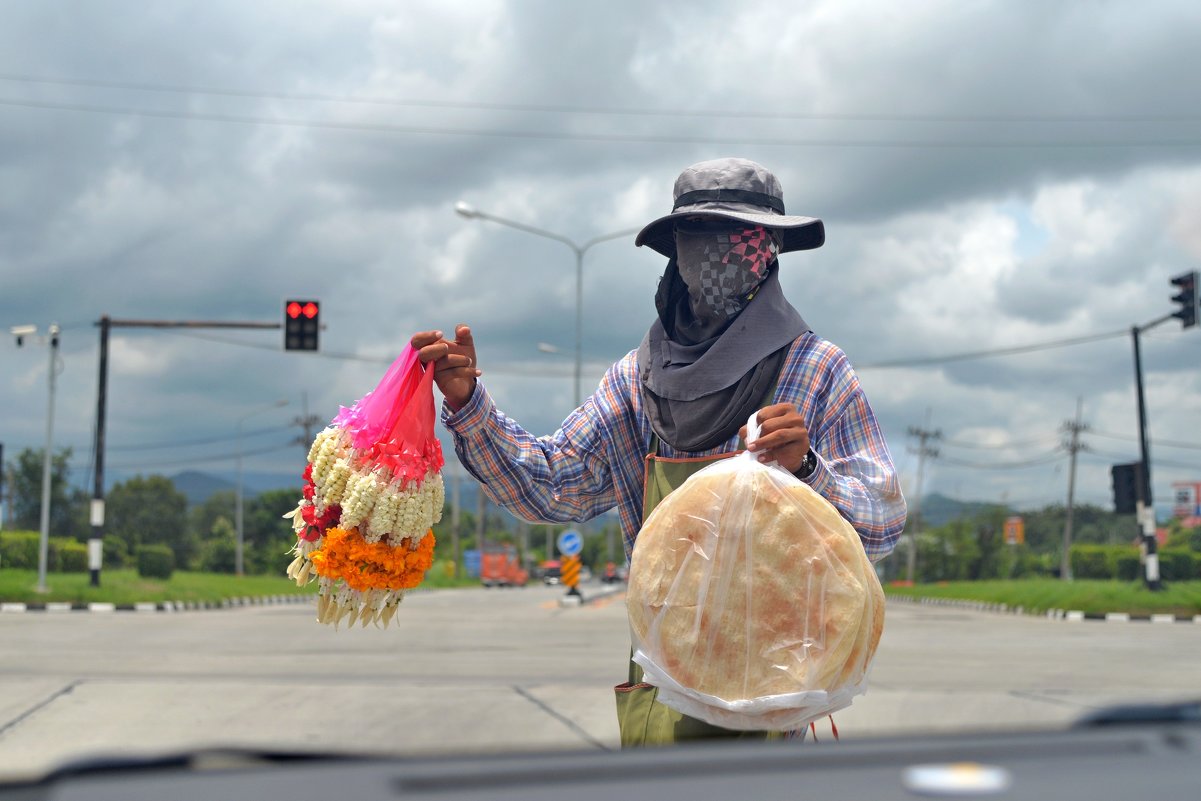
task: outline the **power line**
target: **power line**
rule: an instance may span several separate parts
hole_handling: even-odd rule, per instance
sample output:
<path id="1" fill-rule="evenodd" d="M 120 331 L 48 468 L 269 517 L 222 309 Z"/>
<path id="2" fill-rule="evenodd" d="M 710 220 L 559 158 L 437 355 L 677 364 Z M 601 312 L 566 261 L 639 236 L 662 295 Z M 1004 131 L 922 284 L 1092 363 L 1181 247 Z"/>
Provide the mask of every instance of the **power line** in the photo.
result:
<path id="1" fill-rule="evenodd" d="M 407 107 L 619 116 L 728 118 L 833 121 L 949 123 L 1095 123 L 1195 122 L 1201 120 L 1201 114 L 979 114 L 974 115 L 801 112 L 754 110 L 608 107 L 417 99 L 240 89 L 155 83 L 0 73 L 0 80 L 19 83 L 72 86 L 189 95 L 209 95 L 244 98 Z"/>
<path id="2" fill-rule="evenodd" d="M 1085 453 L 1108 462 L 1125 462 L 1132 461 L 1133 457 L 1129 454 L 1116 454 L 1111 452 L 1101 451 L 1091 449 Z M 1151 461 L 1153 465 L 1183 469 L 1201 471 L 1201 464 L 1192 464 L 1184 462 L 1180 462 L 1153 457 Z"/>
<path id="3" fill-rule="evenodd" d="M 1129 330 L 1121 330 L 1013 347 L 965 352 L 928 357 L 915 357 L 856 365 L 855 369 L 859 371 L 867 369 L 886 369 L 947 363 L 951 362 L 996 356 L 1019 354 L 1089 343 L 1129 335 Z"/>
<path id="4" fill-rule="evenodd" d="M 1171 440 L 1160 440 L 1151 435 L 1150 439 L 1158 446 L 1172 447 L 1176 448 L 1201 450 L 1201 443 L 1194 443 Z M 1134 435 L 1126 435 L 1095 430 L 1090 430 L 1092 434 L 1108 438 L 1130 441 L 1138 441 L 1138 437 Z"/>
<path id="5" fill-rule="evenodd" d="M 1089 343 L 1128 335 L 1128 331 L 1122 330 L 1006 348 L 965 352 L 928 357 L 917 357 L 856 365 L 855 370 L 887 369 L 938 364 L 998 356 L 1019 354 Z M 183 330 L 169 329 L 168 332 L 176 335 L 216 342 L 277 352 L 278 346 L 266 345 Z M 489 366 L 489 372 L 503 374 L 558 376 L 568 374 L 554 369 L 537 368 L 528 369 L 512 365 L 506 366 Z M 341 352 L 319 351 L 309 355 L 327 358 L 385 364 L 391 364 L 392 359 L 387 357 L 373 357 Z M 594 363 L 593 367 L 608 368 L 608 364 Z"/>
<path id="6" fill-rule="evenodd" d="M 239 438 L 237 434 L 223 435 L 199 439 L 152 443 L 144 443 L 132 445 L 107 445 L 108 450 L 118 451 L 131 451 L 183 447 L 235 440 Z M 243 432 L 242 437 L 250 437 L 270 433 L 275 433 L 292 428 L 292 424 L 269 427 Z"/>
<path id="7" fill-rule="evenodd" d="M 485 364 L 483 368 L 485 372 L 501 375 L 510 375 L 557 378 L 570 376 L 572 367 L 568 365 L 561 368 L 553 366 L 543 367 L 526 367 L 521 365 Z M 275 345 L 267 345 L 223 337 L 182 330 L 167 330 L 166 332 L 178 336 L 275 352 L 279 352 L 279 347 Z M 389 365 L 394 361 L 395 357 L 377 357 L 345 352 L 322 350 L 308 353 L 307 356 L 339 360 Z M 592 368 L 608 369 L 609 363 L 585 363 Z"/>
<path id="8" fill-rule="evenodd" d="M 980 463 L 961 460 L 943 455 L 938 456 L 941 461 L 954 466 L 974 469 L 995 470 L 1020 469 L 1050 464 L 1063 459 L 1065 454 L 1058 449 L 1041 457 L 1028 460 L 1009 462 Z"/>
<path id="9" fill-rule="evenodd" d="M 1005 443 L 997 444 L 975 443 L 953 440 L 941 440 L 944 445 L 962 448 L 988 450 L 1006 450 L 1043 444 L 1049 441 L 1058 439 L 1059 434 L 1053 433 L 1032 439 L 1012 441 Z"/>
<path id="10" fill-rule="evenodd" d="M 147 467 L 164 467 L 236 460 L 240 456 L 244 457 L 276 452 L 297 447 L 293 441 L 283 444 L 250 451 L 237 452 L 201 457 L 195 457 L 186 459 L 151 462 L 140 462 L 121 465 L 110 465 L 111 469 L 134 470 Z"/>
<path id="11" fill-rule="evenodd" d="M 191 111 L 173 111 L 97 104 L 57 103 L 0 97 L 0 106 L 165 119 L 194 120 L 236 124 L 273 126 L 373 133 L 511 138 L 516 139 L 590 141 L 635 144 L 715 144 L 747 146 L 854 148 L 961 149 L 1097 149 L 1138 147 L 1151 148 L 1201 148 L 1201 138 L 1173 139 L 1045 140 L 881 139 L 813 138 L 809 139 L 724 137 L 720 136 L 664 135 L 536 130 L 514 130 L 397 125 L 384 123 L 346 122 Z"/>

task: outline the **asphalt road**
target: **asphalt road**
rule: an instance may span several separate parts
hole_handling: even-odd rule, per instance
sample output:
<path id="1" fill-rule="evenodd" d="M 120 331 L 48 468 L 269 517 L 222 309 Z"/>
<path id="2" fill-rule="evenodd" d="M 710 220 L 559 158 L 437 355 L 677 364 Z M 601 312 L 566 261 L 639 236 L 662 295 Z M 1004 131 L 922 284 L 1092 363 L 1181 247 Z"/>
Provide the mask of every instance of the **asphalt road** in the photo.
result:
<path id="1" fill-rule="evenodd" d="M 314 623 L 314 606 L 288 605 L 171 613 L 34 613 L 0 614 L 0 778 L 35 775 L 67 760 L 103 754 L 153 754 L 210 746 L 401 753 L 489 752 L 554 748 L 617 748 L 612 686 L 623 680 L 629 643 L 621 594 L 579 607 L 561 607 L 562 588 L 532 586 L 522 590 L 450 590 L 414 593 L 404 602 L 391 629 L 334 630 Z M 1059 727 L 1100 706 L 1137 700 L 1179 700 L 1201 698 L 1201 625 L 1062 621 L 901 603 L 891 605 L 867 693 L 835 718 L 843 739 L 901 732 Z M 829 740 L 829 727 L 818 725 L 819 739 Z"/>

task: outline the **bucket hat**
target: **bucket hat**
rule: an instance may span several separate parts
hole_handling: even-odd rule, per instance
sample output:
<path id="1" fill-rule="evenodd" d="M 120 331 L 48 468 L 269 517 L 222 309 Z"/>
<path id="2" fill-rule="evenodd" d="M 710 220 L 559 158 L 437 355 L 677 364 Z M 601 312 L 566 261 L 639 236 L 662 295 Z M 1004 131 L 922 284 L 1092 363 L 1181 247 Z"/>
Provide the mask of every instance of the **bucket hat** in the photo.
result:
<path id="1" fill-rule="evenodd" d="M 671 213 L 655 220 L 641 230 L 634 241 L 637 246 L 647 245 L 657 252 L 670 258 L 676 255 L 674 221 L 681 218 L 695 217 L 739 221 L 777 231 L 781 241 L 781 252 L 819 248 L 824 242 L 824 225 L 819 218 L 786 214 L 781 185 L 775 175 L 756 162 L 739 158 L 724 158 L 700 162 L 685 169 L 676 180 L 674 187 L 674 205 Z"/>

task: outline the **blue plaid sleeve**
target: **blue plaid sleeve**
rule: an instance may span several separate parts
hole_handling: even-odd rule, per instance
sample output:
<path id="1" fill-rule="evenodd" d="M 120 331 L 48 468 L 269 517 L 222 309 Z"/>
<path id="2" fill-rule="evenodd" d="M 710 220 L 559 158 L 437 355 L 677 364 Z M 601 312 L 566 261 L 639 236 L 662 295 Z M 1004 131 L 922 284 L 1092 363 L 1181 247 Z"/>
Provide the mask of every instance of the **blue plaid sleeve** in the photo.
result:
<path id="1" fill-rule="evenodd" d="M 817 467 L 805 481 L 831 503 L 857 530 L 869 559 L 878 561 L 892 552 L 904 528 L 907 508 L 887 444 L 868 401 L 844 353 L 833 344 L 813 338 L 800 357 L 787 361 L 780 385 L 790 390 L 809 423 L 811 447 L 817 457 Z"/>
<path id="2" fill-rule="evenodd" d="M 482 382 L 478 382 L 471 400 L 456 413 L 443 404 L 442 421 L 453 436 L 456 454 L 467 469 L 483 486 L 487 496 L 519 517 L 532 522 L 564 522 L 591 519 L 614 506 L 613 482 L 597 420 L 601 413 L 595 398 L 590 398 L 566 420 L 558 431 L 549 436 L 535 437 L 497 408 Z"/>

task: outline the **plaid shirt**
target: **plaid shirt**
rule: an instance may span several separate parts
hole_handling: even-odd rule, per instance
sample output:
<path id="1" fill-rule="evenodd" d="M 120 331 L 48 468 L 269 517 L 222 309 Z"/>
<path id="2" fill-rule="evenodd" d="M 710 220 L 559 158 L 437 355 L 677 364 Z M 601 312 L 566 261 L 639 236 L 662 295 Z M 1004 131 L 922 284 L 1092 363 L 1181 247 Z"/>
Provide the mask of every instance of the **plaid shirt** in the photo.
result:
<path id="1" fill-rule="evenodd" d="M 641 524 L 646 455 L 651 447 L 652 429 L 643 404 L 635 350 L 609 369 L 595 392 L 550 436 L 534 437 L 497 409 L 480 381 L 468 403 L 456 413 L 443 404 L 442 421 L 452 434 L 457 455 L 492 500 L 530 522 L 566 522 L 590 519 L 617 506 L 628 560 Z M 799 337 L 789 350 L 777 384 L 774 402 L 795 404 L 805 420 L 818 466 L 804 481 L 828 500 L 857 529 L 867 554 L 874 562 L 891 553 L 905 524 L 906 506 L 888 449 L 871 408 L 843 351 L 810 332 Z M 660 442 L 658 455 L 667 458 L 706 456 L 737 451 L 739 442 L 737 435 L 724 445 L 708 451 L 685 453 Z"/>

